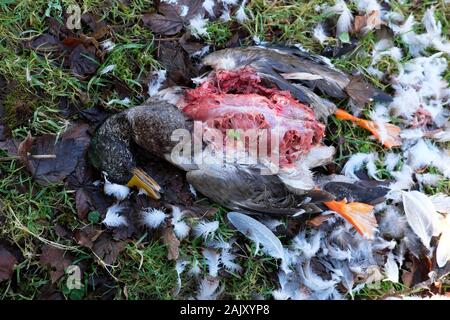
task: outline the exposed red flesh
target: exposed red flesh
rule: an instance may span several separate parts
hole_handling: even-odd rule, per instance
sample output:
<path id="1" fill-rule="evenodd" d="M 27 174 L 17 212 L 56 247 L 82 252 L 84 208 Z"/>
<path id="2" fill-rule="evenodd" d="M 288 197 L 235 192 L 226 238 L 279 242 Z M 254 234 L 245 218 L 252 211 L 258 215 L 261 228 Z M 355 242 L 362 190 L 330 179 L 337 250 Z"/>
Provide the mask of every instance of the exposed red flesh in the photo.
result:
<path id="1" fill-rule="evenodd" d="M 187 91 L 183 112 L 193 119 L 204 122 L 208 127 L 218 129 L 224 133 L 228 129 L 278 129 L 280 140 L 279 152 L 281 165 L 287 165 L 292 163 L 301 155 L 306 153 L 315 145 L 319 143 L 324 135 L 324 125 L 317 120 L 313 110 L 308 106 L 299 102 L 287 91 L 283 91 L 276 88 L 270 88 L 263 85 L 261 79 L 252 69 L 247 67 L 239 70 L 229 71 L 219 71 L 211 76 L 197 88 Z"/>

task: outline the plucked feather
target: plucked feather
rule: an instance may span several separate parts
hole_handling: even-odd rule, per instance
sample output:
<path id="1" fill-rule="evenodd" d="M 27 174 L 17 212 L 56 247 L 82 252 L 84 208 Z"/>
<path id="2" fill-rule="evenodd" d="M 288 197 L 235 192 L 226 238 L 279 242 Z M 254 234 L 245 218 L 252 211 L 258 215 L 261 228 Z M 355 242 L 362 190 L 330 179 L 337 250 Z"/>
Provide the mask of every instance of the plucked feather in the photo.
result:
<path id="1" fill-rule="evenodd" d="M 215 250 L 207 248 L 209 249 L 204 249 L 202 252 L 203 256 L 205 259 L 206 264 L 208 267 L 208 271 L 210 276 L 215 277 L 218 275 L 220 259 L 220 256 Z"/>
<path id="2" fill-rule="evenodd" d="M 227 216 L 231 224 L 240 232 L 253 241 L 258 245 L 256 246 L 263 245 L 263 251 L 274 258 L 280 259 L 284 259 L 284 250 L 282 245 L 279 239 L 274 235 L 272 231 L 255 219 L 241 213 L 235 212 L 229 212 Z"/>
<path id="3" fill-rule="evenodd" d="M 429 249 L 430 247 L 431 238 L 436 232 L 436 222 L 437 214 L 433 204 L 429 198 L 424 194 L 418 191 L 411 191 L 407 192 L 402 192 L 402 199 L 406 218 L 408 223 L 411 228 L 420 239 L 424 246 Z"/>
<path id="4" fill-rule="evenodd" d="M 215 233 L 219 226 L 219 222 L 217 221 L 210 221 L 212 222 L 206 221 L 201 221 L 196 224 L 193 229 L 195 237 L 202 237 L 205 239 L 209 237 Z"/>
<path id="5" fill-rule="evenodd" d="M 114 204 L 114 205 L 108 208 L 105 218 L 102 222 L 107 226 L 110 227 L 116 227 L 125 226 L 129 224 L 124 216 L 119 214 L 123 209 L 123 207 L 119 204 Z"/>
<path id="6" fill-rule="evenodd" d="M 155 208 L 147 208 L 142 211 L 143 219 L 143 223 L 148 227 L 154 229 L 158 228 L 164 221 L 167 216 L 163 211 Z"/>

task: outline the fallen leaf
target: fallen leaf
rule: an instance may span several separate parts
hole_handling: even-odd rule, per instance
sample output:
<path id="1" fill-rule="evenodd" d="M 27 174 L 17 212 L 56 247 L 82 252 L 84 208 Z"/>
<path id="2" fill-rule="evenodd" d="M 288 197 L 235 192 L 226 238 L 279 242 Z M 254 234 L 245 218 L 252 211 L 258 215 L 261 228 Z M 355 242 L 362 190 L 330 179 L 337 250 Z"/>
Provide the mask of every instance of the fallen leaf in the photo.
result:
<path id="1" fill-rule="evenodd" d="M 164 35 L 172 35 L 176 34 L 182 30 L 183 26 L 183 21 L 177 15 L 173 17 L 163 15 L 155 13 L 145 14 L 142 16 L 142 20 L 145 26 L 150 28 L 154 33 L 158 33 Z"/>
<path id="2" fill-rule="evenodd" d="M 409 255 L 410 261 L 405 264 L 406 268 L 405 267 L 401 279 L 402 277 L 402 283 L 410 288 L 415 286 L 415 285 L 424 281 L 428 279 L 428 275 L 431 270 L 431 260 L 425 256 L 421 256 L 420 260 L 412 255 Z"/>
<path id="3" fill-rule="evenodd" d="M 95 73 L 99 65 L 99 63 L 96 58 L 95 52 L 95 48 L 91 47 L 86 48 L 83 44 L 79 44 L 72 50 L 69 56 L 68 61 L 69 67 L 73 74 L 77 76 L 84 77 L 91 75 Z"/>
<path id="4" fill-rule="evenodd" d="M 194 16 L 199 15 L 203 17 L 205 12 L 203 6 L 203 0 L 180 0 L 173 3 L 159 1 L 156 6 L 158 13 L 144 14 L 142 18 L 144 25 L 150 28 L 154 33 L 158 33 L 164 35 L 174 35 L 181 31 L 184 25 L 188 23 Z"/>
<path id="5" fill-rule="evenodd" d="M 50 277 L 53 284 L 64 275 L 66 268 L 70 266 L 72 263 L 73 258 L 70 254 L 66 254 L 64 250 L 59 249 L 49 245 L 47 245 L 42 248 L 42 252 L 40 258 L 40 264 L 50 268 Z"/>
<path id="6" fill-rule="evenodd" d="M 180 242 L 176 236 L 174 232 L 172 227 L 168 227 L 164 229 L 163 234 L 163 241 L 165 245 L 166 245 L 168 249 L 168 253 L 167 258 L 170 260 L 177 260 L 179 256 L 179 248 Z"/>
<path id="7" fill-rule="evenodd" d="M 57 51 L 61 49 L 61 45 L 59 39 L 55 35 L 49 34 L 43 34 L 33 38 L 27 42 L 25 43 L 25 47 L 32 49 L 39 52 L 50 52 Z"/>
<path id="8" fill-rule="evenodd" d="M 159 62 L 162 66 L 167 72 L 167 86 L 175 85 L 188 86 L 192 83 L 191 79 L 197 75 L 197 71 L 187 53 L 181 46 L 177 41 L 166 41 L 160 43 L 157 53 L 157 58 Z"/>
<path id="9" fill-rule="evenodd" d="M 77 214 L 80 219 L 86 219 L 88 212 L 89 214 L 90 208 L 90 202 L 89 204 L 90 198 L 88 192 L 83 188 L 79 188 L 76 192 L 75 202 L 77 211 Z"/>
<path id="10" fill-rule="evenodd" d="M 324 215 L 319 215 L 316 217 L 307 221 L 307 225 L 308 224 L 314 227 L 319 227 L 326 221 L 334 215 L 328 214 Z"/>
<path id="11" fill-rule="evenodd" d="M 47 134 L 36 138 L 29 136 L 20 144 L 18 153 L 21 159 L 33 177 L 39 184 L 44 185 L 61 182 L 76 169 L 78 163 L 84 156 L 91 138 L 87 135 L 88 125 L 83 123 L 79 123 L 74 125 L 61 135 L 60 139 L 56 140 L 56 136 Z M 39 155 L 51 156 L 49 158 L 41 159 L 35 157 Z"/>
<path id="12" fill-rule="evenodd" d="M 107 233 L 103 233 L 94 243 L 92 250 L 105 264 L 109 265 L 113 265 L 122 251 L 123 251 L 125 247 L 125 242 L 117 241 L 112 238 L 111 234 Z"/>
<path id="13" fill-rule="evenodd" d="M 17 263 L 17 260 L 14 255 L 9 252 L 5 247 L 1 246 L 0 247 L 0 282 L 10 279 L 13 275 L 14 267 Z"/>

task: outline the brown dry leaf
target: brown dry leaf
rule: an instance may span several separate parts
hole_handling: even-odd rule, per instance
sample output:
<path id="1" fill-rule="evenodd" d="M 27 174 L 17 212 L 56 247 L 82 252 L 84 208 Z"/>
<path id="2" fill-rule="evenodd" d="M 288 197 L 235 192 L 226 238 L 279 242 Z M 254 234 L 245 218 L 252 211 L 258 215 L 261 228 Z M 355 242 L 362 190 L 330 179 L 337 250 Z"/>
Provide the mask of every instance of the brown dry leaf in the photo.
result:
<path id="1" fill-rule="evenodd" d="M 83 188 L 79 188 L 76 192 L 75 201 L 77 212 L 77 216 L 81 219 L 86 219 L 88 212 L 89 214 L 90 208 L 90 198 L 88 192 Z"/>
<path id="2" fill-rule="evenodd" d="M 10 253 L 7 249 L 2 246 L 0 246 L 0 282 L 10 279 L 12 276 L 14 271 L 14 267 L 17 263 L 17 260 L 14 255 Z"/>
<path id="3" fill-rule="evenodd" d="M 365 33 L 381 26 L 383 23 L 380 18 L 380 12 L 376 10 L 374 10 L 362 16 L 356 16 L 354 20 L 354 24 L 353 31 L 356 33 L 362 32 Z"/>
<path id="4" fill-rule="evenodd" d="M 410 262 L 405 263 L 406 267 L 401 277 L 402 283 L 409 287 L 413 287 L 417 284 L 421 283 L 429 278 L 428 275 L 432 268 L 430 259 L 424 255 L 422 256 L 420 260 L 414 256 L 410 254 Z"/>
<path id="5" fill-rule="evenodd" d="M 167 258 L 170 260 L 177 260 L 179 256 L 179 248 L 180 242 L 176 236 L 174 232 L 172 227 L 168 227 L 163 230 L 163 241 L 165 245 L 166 245 L 168 249 L 168 253 Z"/>
<path id="6" fill-rule="evenodd" d="M 65 269 L 71 265 L 73 259 L 70 254 L 66 254 L 64 250 L 59 249 L 49 245 L 42 247 L 42 252 L 40 258 L 40 264 L 50 268 L 50 276 L 52 283 L 54 283 L 65 274 Z"/>
<path id="7" fill-rule="evenodd" d="M 321 225 L 330 218 L 333 216 L 330 214 L 326 214 L 328 215 L 319 215 L 316 217 L 307 221 L 307 224 L 312 226 L 314 227 L 318 227 Z"/>
<path id="8" fill-rule="evenodd" d="M 98 228 L 93 225 L 89 225 L 81 229 L 76 229 L 74 233 L 74 237 L 78 244 L 87 248 L 92 249 L 95 241 L 97 240 L 104 231 Z"/>
<path id="9" fill-rule="evenodd" d="M 99 65 L 96 58 L 96 51 L 95 47 L 91 46 L 87 47 L 82 44 L 75 46 L 71 51 L 67 61 L 68 61 L 69 67 L 73 74 L 80 77 L 85 77 L 93 74 L 96 72 Z"/>
<path id="10" fill-rule="evenodd" d="M 60 136 L 60 140 L 56 141 L 56 136 L 47 134 L 33 139 L 30 134 L 19 146 L 18 154 L 30 173 L 39 184 L 44 185 L 61 182 L 76 169 L 78 163 L 84 156 L 90 141 L 90 137 L 87 133 L 88 125 L 83 123 L 79 123 L 74 125 Z M 51 156 L 45 159 L 37 159 L 32 155 Z"/>
<path id="11" fill-rule="evenodd" d="M 172 35 L 177 34 L 190 19 L 197 15 L 203 16 L 205 12 L 202 5 L 204 1 L 198 0 L 180 0 L 175 3 L 158 2 L 156 6 L 159 13 L 144 14 L 142 18 L 144 25 L 150 28 L 152 32 L 164 35 Z M 188 8 L 187 12 L 183 14 L 184 8 Z"/>
<path id="12" fill-rule="evenodd" d="M 103 233 L 94 243 L 92 250 L 102 261 L 108 265 L 113 265 L 117 259 L 120 253 L 124 250 L 125 246 L 124 242 L 117 241 L 113 239 L 111 235 L 107 233 Z"/>

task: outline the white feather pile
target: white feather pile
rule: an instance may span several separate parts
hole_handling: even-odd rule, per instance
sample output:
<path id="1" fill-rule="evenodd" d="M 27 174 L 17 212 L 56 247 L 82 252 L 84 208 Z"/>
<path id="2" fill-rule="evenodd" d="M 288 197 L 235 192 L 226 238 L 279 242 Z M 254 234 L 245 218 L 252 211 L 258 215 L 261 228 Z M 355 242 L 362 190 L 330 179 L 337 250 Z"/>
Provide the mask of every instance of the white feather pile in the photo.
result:
<path id="1" fill-rule="evenodd" d="M 395 181 L 388 186 L 390 190 L 386 197 L 389 199 L 391 199 L 397 202 L 401 201 L 401 190 L 408 190 L 414 185 L 413 176 L 413 171 L 411 167 L 405 164 L 403 164 L 401 171 L 394 171 L 390 173 L 394 177 Z"/>
<path id="2" fill-rule="evenodd" d="M 379 3 L 375 0 L 353 0 L 353 1 L 357 6 L 358 10 L 361 12 L 369 13 L 373 11 L 377 11 L 379 12 L 381 11 L 381 7 Z"/>
<path id="3" fill-rule="evenodd" d="M 212 222 L 204 221 L 200 221 L 195 225 L 193 229 L 195 237 L 202 237 L 205 239 L 213 235 L 218 228 L 219 226 L 219 222 L 217 221 L 210 221 Z"/>
<path id="4" fill-rule="evenodd" d="M 119 204 L 114 204 L 114 205 L 108 208 L 105 218 L 102 222 L 103 223 L 107 226 L 113 228 L 115 227 L 126 226 L 129 224 L 124 216 L 119 214 L 119 213 L 123 211 L 124 208 Z"/>
<path id="5" fill-rule="evenodd" d="M 172 208 L 172 225 L 174 228 L 175 235 L 176 235 L 178 239 L 182 240 L 183 239 L 189 235 L 190 228 L 187 224 L 183 219 L 184 214 L 183 213 L 178 207 L 174 206 Z"/>
<path id="6" fill-rule="evenodd" d="M 158 228 L 164 221 L 166 219 L 167 215 L 161 210 L 154 208 L 147 208 L 142 211 L 143 219 L 143 223 L 148 227 L 154 229 Z"/>
<path id="7" fill-rule="evenodd" d="M 315 230 L 311 235 L 307 236 L 306 235 L 305 231 L 301 232 L 293 239 L 292 246 L 293 250 L 299 250 L 306 259 L 310 259 L 315 256 L 320 249 L 321 243 L 322 234 L 319 230 Z"/>

